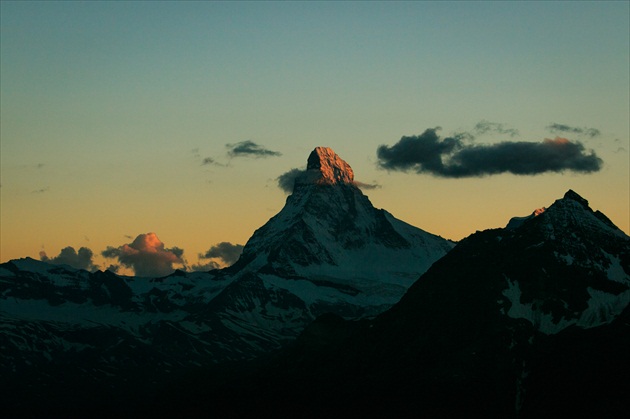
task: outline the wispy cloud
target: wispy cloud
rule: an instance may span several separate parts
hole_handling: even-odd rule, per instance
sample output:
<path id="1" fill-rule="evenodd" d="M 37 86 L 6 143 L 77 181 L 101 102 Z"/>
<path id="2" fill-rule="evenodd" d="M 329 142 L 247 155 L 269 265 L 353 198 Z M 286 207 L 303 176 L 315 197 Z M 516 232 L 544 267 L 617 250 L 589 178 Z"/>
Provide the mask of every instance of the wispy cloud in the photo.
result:
<path id="1" fill-rule="evenodd" d="M 466 144 L 460 137 L 440 137 L 437 133 L 437 129 L 427 129 L 422 135 L 402 137 L 400 141 L 392 146 L 382 145 L 377 148 L 378 165 L 383 169 L 401 171 L 413 171 L 441 177 L 461 178 L 508 173 L 520 175 L 533 175 L 550 172 L 572 171 L 586 173 L 600 170 L 603 161 L 592 150 L 587 152 L 582 144 L 564 138 L 546 139 L 541 142 L 502 142 L 488 145 Z"/>
<path id="2" fill-rule="evenodd" d="M 254 158 L 266 157 L 281 156 L 282 153 L 275 151 L 270 150 L 249 140 L 231 144 L 225 144 L 228 149 L 228 155 L 231 157 L 256 157 Z"/>
<path id="3" fill-rule="evenodd" d="M 36 194 L 41 194 L 49 191 L 50 189 L 51 188 L 47 186 L 36 190 L 31 191 L 31 193 Z"/>
<path id="4" fill-rule="evenodd" d="M 201 272 L 205 272 L 216 269 L 220 269 L 221 267 L 217 262 L 213 261 L 207 261 L 209 262 L 205 263 L 194 264 L 190 266 L 190 270 L 192 271 Z"/>
<path id="5" fill-rule="evenodd" d="M 565 133 L 583 135 L 587 136 L 591 138 L 597 137 L 601 135 L 601 131 L 595 128 L 579 127 L 574 127 L 563 124 L 553 123 L 546 127 L 550 132 L 555 133 Z"/>
<path id="6" fill-rule="evenodd" d="M 615 139 L 614 142 L 615 146 L 617 147 L 614 153 L 627 152 L 628 150 L 624 147 L 621 146 L 621 140 L 619 139 Z"/>
<path id="7" fill-rule="evenodd" d="M 509 135 L 510 137 L 514 137 L 519 135 L 519 130 L 512 128 L 506 128 L 505 124 L 487 121 L 488 120 L 483 120 L 476 124 L 474 129 L 474 133 L 478 135 L 482 135 L 490 132 L 490 133 L 494 132 L 495 133 Z"/>
<path id="8" fill-rule="evenodd" d="M 366 190 L 370 190 L 379 189 L 383 186 L 375 182 L 370 184 L 357 181 L 355 181 L 354 184 L 361 189 Z"/>
<path id="9" fill-rule="evenodd" d="M 184 251 L 178 247 L 166 248 L 163 242 L 161 242 L 155 233 L 139 234 L 132 243 L 127 244 L 117 247 L 108 246 L 101 254 L 107 258 L 117 259 L 120 264 L 128 268 L 132 268 L 137 276 L 146 277 L 159 277 L 168 275 L 173 272 L 173 264 L 185 264 L 183 257 Z"/>
<path id="10" fill-rule="evenodd" d="M 98 269 L 98 266 L 93 263 L 93 254 L 92 250 L 86 247 L 79 247 L 78 253 L 73 247 L 69 246 L 62 249 L 59 255 L 51 258 L 47 256 L 46 252 L 42 251 L 39 252 L 40 260 L 53 264 L 61 265 L 62 264 L 68 265 L 75 268 L 91 271 Z"/>
<path id="11" fill-rule="evenodd" d="M 223 164 L 217 162 L 214 158 L 210 157 L 206 157 L 202 159 L 201 165 L 203 166 L 212 165 L 219 166 L 223 166 Z"/>

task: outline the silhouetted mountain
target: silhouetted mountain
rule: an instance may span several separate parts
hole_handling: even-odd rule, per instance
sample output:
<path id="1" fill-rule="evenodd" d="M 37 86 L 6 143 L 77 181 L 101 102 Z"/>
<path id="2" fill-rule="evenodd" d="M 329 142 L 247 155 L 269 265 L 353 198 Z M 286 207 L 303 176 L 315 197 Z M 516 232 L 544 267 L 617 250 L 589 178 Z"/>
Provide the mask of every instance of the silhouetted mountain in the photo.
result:
<path id="1" fill-rule="evenodd" d="M 463 240 L 416 281 L 397 305 L 372 320 L 347 321 L 335 315 L 322 315 L 304 331 L 291 347 L 271 358 L 249 365 L 238 373 L 221 371 L 189 377 L 196 386 L 164 403 L 163 407 L 195 409 L 191 400 L 209 400 L 201 405 L 221 414 L 248 417 L 263 407 L 275 416 L 320 417 L 324 416 L 411 417 L 625 417 L 630 406 L 627 397 L 630 385 L 630 239 L 601 213 L 590 210 L 587 201 L 571 190 L 549 208 L 509 228 L 478 232 Z"/>

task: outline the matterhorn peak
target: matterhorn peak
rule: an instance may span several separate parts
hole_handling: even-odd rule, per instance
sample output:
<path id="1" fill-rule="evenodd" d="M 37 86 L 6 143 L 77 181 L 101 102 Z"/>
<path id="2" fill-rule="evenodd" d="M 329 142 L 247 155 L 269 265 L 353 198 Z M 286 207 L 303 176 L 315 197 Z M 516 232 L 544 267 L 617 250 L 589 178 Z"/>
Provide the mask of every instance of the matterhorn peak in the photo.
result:
<path id="1" fill-rule="evenodd" d="M 326 147 L 316 147 L 309 156 L 307 162 L 307 171 L 311 180 L 318 184 L 325 184 L 332 185 L 340 183 L 351 184 L 354 182 L 354 174 L 352 168 L 330 148 Z"/>

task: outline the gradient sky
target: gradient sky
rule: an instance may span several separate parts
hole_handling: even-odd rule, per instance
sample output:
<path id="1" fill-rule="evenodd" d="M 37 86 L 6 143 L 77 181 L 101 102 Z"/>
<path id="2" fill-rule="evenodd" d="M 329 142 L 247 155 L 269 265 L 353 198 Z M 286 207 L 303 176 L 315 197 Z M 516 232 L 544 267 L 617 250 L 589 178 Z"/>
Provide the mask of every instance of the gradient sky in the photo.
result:
<path id="1" fill-rule="evenodd" d="M 28 256 L 38 258 L 42 250 L 52 259 L 66 246 L 91 248 L 100 267 L 116 261 L 102 259 L 101 251 L 131 243 L 140 234 L 154 232 L 167 248 L 179 248 L 190 265 L 200 262 L 196 257 L 221 241 L 242 244 L 285 204 L 286 194 L 278 188 L 276 178 L 292 168 L 304 168 L 309 152 L 316 146 L 330 146 L 353 167 L 357 180 L 381 187 L 364 191 L 375 206 L 425 230 L 456 241 L 478 230 L 505 226 L 511 216 L 523 216 L 562 197 L 568 189 L 574 189 L 628 234 L 630 226 L 630 127 L 629 2 L 145 2 L 1 2 L 1 51 L 1 261 Z M 540 142 L 560 136 L 594 151 L 603 162 L 601 170 L 589 174 L 569 171 L 528 176 L 508 174 L 452 179 L 421 173 L 379 169 L 376 149 L 439 126 L 444 137 L 464 132 L 475 134 L 474 144 L 490 145 L 505 141 Z M 231 146 L 248 140 L 275 154 L 258 157 L 228 154 Z M 484 133 L 476 128 L 480 122 L 492 128 Z M 565 125 L 565 131 L 551 130 L 553 124 Z"/>

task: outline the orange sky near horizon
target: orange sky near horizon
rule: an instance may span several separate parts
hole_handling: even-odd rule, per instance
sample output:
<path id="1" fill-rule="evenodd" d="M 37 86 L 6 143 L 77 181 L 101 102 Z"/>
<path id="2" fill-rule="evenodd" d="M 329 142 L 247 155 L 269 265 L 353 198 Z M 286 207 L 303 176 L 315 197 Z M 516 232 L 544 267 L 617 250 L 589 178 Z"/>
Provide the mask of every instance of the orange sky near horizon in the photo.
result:
<path id="1" fill-rule="evenodd" d="M 38 259 L 41 251 L 53 259 L 67 246 L 90 248 L 102 270 L 118 260 L 104 258 L 100 252 L 130 244 L 141 234 L 154 232 L 167 249 L 180 248 L 188 266 L 209 261 L 197 257 L 222 241 L 241 245 L 285 204 L 286 194 L 277 185 L 277 177 L 294 168 L 305 168 L 308 155 L 317 145 L 330 147 L 353 168 L 356 180 L 379 187 L 364 191 L 374 205 L 417 227 L 456 241 L 482 229 L 504 227 L 511 217 L 528 215 L 536 208 L 550 205 L 571 188 L 590 202 L 591 208 L 603 212 L 624 232 L 630 235 L 630 2 L 6 2 L 0 2 L 0 262 L 28 256 Z M 600 169 L 589 173 L 569 170 L 528 175 L 500 174 L 457 178 L 379 168 L 377 149 L 437 127 L 441 138 L 463 136 L 466 150 L 515 142 L 542 143 L 560 138 L 583 145 L 584 153 L 594 153 L 603 161 Z M 260 148 L 237 154 L 234 148 L 249 141 Z"/>

